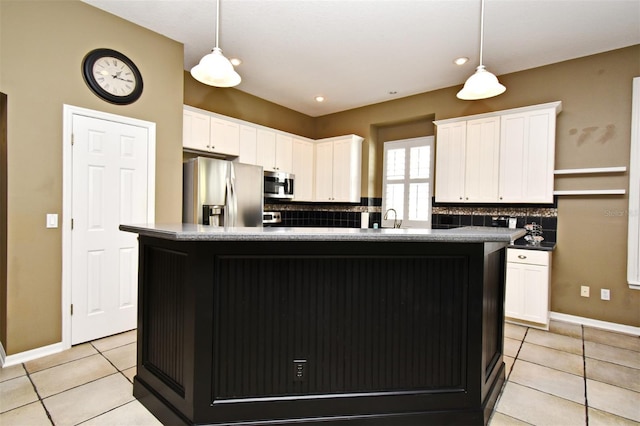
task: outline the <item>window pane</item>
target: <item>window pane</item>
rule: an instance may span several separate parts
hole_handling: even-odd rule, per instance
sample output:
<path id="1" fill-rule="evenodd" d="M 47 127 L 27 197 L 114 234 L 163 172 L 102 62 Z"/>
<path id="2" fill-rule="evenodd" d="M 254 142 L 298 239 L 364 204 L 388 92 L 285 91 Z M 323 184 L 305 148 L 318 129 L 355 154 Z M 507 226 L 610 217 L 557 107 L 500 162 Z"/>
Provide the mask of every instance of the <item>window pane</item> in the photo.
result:
<path id="1" fill-rule="evenodd" d="M 405 149 L 393 149 L 387 151 L 387 165 L 386 176 L 388 180 L 399 179 L 404 179 L 405 171 Z"/>
<path id="2" fill-rule="evenodd" d="M 414 184 L 410 184 L 409 193 L 409 220 L 415 220 L 428 221 L 429 201 L 430 200 L 429 187 L 429 183 L 418 183 Z"/>
<path id="3" fill-rule="evenodd" d="M 411 162 L 410 178 L 414 179 L 417 178 L 429 178 L 430 160 L 430 146 L 421 146 L 419 147 L 412 147 L 410 152 L 410 156 Z"/>
<path id="4" fill-rule="evenodd" d="M 397 213 L 397 219 L 403 219 L 403 210 L 404 188 L 404 184 L 388 184 L 386 187 L 385 199 L 386 201 L 386 209 L 394 208 Z M 388 219 L 393 220 L 393 212 L 390 212 L 388 218 Z"/>

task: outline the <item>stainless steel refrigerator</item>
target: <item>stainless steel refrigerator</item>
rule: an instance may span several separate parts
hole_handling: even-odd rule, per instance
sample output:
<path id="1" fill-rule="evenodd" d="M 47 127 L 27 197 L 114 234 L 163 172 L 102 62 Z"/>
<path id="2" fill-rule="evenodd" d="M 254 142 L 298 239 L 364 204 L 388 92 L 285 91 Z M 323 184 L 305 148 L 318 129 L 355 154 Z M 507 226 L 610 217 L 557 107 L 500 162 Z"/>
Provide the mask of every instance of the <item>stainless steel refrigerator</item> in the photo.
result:
<path id="1" fill-rule="evenodd" d="M 264 198 L 263 197 L 264 181 L 263 167 L 203 157 L 198 157 L 186 161 L 183 165 L 183 222 L 226 227 L 262 227 Z"/>

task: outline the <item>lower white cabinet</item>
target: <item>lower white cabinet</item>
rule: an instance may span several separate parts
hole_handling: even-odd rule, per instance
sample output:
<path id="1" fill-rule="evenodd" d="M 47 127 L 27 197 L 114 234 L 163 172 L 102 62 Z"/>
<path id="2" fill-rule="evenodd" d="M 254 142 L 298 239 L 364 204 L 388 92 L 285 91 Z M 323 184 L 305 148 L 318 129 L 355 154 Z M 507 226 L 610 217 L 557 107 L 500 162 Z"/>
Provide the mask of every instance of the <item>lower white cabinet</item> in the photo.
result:
<path id="1" fill-rule="evenodd" d="M 505 311 L 506 321 L 523 324 L 548 330 L 549 325 L 549 314 L 551 263 L 551 252 L 538 250 L 507 248 Z"/>

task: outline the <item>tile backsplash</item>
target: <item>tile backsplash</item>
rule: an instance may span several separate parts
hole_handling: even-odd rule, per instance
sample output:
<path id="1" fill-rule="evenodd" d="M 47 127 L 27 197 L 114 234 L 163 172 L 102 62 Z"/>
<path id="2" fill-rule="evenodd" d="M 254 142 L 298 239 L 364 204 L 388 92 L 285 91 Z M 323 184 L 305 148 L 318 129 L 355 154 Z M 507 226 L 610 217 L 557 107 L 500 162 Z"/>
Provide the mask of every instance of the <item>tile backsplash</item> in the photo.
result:
<path id="1" fill-rule="evenodd" d="M 361 198 L 360 204 L 352 203 L 341 203 L 331 204 L 276 202 L 265 203 L 264 211 L 281 211 L 282 223 L 276 226 L 293 227 L 340 227 L 361 228 L 361 213 L 365 212 L 369 212 L 369 222 L 368 227 L 373 227 L 373 223 L 380 223 L 381 213 L 381 198 Z"/>
<path id="2" fill-rule="evenodd" d="M 543 236 L 547 242 L 557 242 L 557 205 L 546 207 L 521 205 L 491 206 L 441 206 L 435 205 L 432 209 L 432 229 L 446 229 L 467 226 L 495 226 L 498 220 L 505 220 L 509 218 L 516 218 L 516 227 L 523 228 L 525 224 L 535 223 L 541 225 L 543 229 Z M 382 218 L 381 207 L 382 198 L 362 198 L 360 204 L 352 203 L 321 204 L 313 203 L 272 202 L 265 204 L 264 211 L 281 211 L 282 223 L 275 226 L 292 227 L 338 227 L 361 228 L 361 213 L 369 212 L 369 220 L 368 227 L 372 228 L 376 222 L 379 226 Z"/>
<path id="3" fill-rule="evenodd" d="M 542 226 L 543 236 L 546 242 L 557 242 L 557 207 L 551 207 L 472 207 L 467 206 L 463 207 L 433 207 L 432 212 L 432 229 L 446 229 L 464 226 L 495 226 L 494 223 L 498 220 L 512 218 L 516 218 L 516 228 L 522 228 L 527 224 L 536 223 Z"/>

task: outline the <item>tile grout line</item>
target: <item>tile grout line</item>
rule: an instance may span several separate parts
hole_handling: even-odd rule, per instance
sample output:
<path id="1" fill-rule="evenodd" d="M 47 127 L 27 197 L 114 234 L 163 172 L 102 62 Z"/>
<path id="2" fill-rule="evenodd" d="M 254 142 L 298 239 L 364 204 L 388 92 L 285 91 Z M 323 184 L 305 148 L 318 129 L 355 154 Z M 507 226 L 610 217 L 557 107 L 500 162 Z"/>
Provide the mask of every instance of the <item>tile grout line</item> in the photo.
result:
<path id="1" fill-rule="evenodd" d="M 501 388 L 498 398 L 497 398 L 489 420 L 489 424 L 496 412 L 498 414 L 497 407 L 502 397 L 506 387 L 509 382 L 509 378 L 524 342 L 529 329 L 529 327 L 526 327 L 525 333 L 522 338 L 519 348 L 514 357 L 514 361 L 505 377 L 505 380 Z M 514 418 L 516 417 L 509 416 L 503 413 L 500 413 L 516 420 L 523 421 L 525 420 Z M 505 337 L 503 332 L 503 343 Z"/>
<path id="2" fill-rule="evenodd" d="M 514 361 L 509 372 L 509 373 L 506 378 L 505 382 L 507 382 L 514 367 L 517 361 L 523 346 L 528 333 L 530 327 L 526 327 L 526 329 L 515 356 Z"/>
<path id="3" fill-rule="evenodd" d="M 124 374 L 124 370 L 119 369 L 116 365 L 103 354 L 98 348 L 93 345 L 93 342 L 88 342 L 92 345 L 91 346 L 95 348 L 98 353 L 99 354 L 111 365 L 112 365 L 117 372 L 124 377 L 127 381 L 131 383 L 131 382 L 128 377 Z M 125 346 L 127 345 L 122 345 L 115 348 L 112 349 L 114 349 Z M 113 350 L 111 349 L 110 349 L 106 351 Z"/>
<path id="4" fill-rule="evenodd" d="M 36 386 L 31 377 L 31 375 L 23 362 L 22 366 L 25 371 L 26 375 L 32 386 L 38 398 L 38 400 L 42 407 L 45 412 L 45 413 L 51 424 L 55 426 L 55 424 L 49 411 L 44 403 L 43 399 L 40 394 Z"/>

